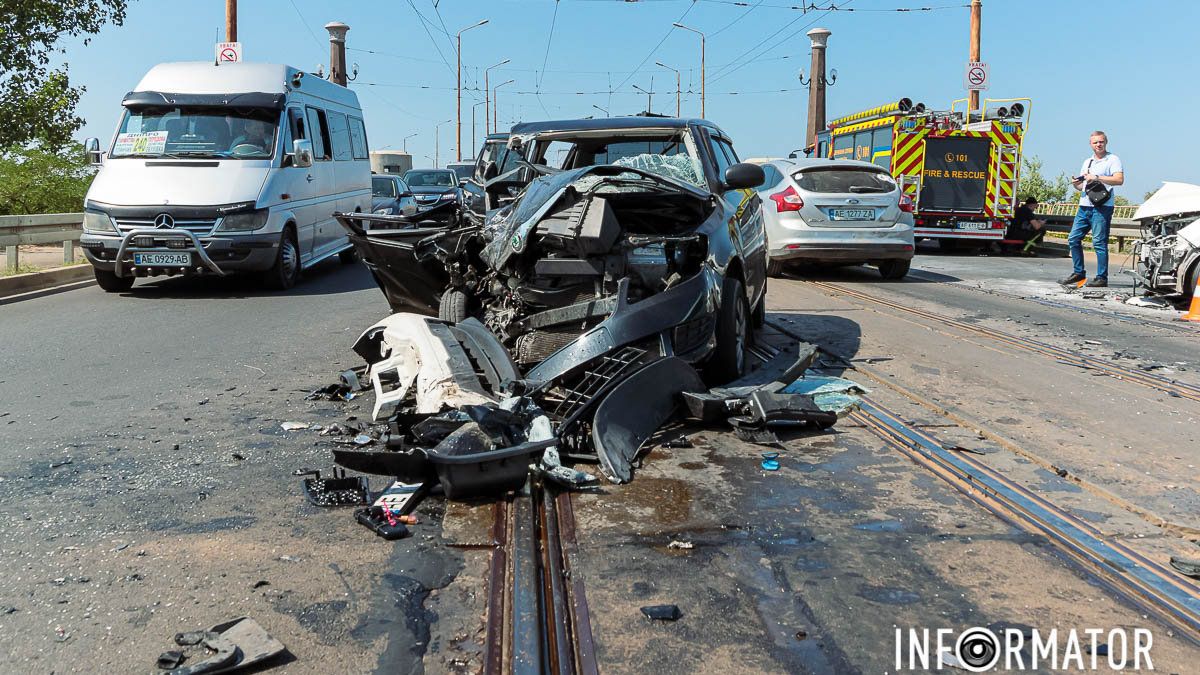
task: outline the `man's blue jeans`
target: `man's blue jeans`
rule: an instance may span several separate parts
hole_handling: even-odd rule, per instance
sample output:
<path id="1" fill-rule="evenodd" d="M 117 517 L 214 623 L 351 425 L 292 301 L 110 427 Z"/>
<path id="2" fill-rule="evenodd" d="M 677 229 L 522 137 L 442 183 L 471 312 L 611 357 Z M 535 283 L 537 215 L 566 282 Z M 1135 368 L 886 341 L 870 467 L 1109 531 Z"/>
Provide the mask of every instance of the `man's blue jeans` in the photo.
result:
<path id="1" fill-rule="evenodd" d="M 1108 238 L 1114 207 L 1109 205 L 1099 206 L 1079 206 L 1068 240 L 1068 243 L 1075 274 L 1086 275 L 1083 255 L 1082 242 L 1085 236 L 1090 232 L 1097 259 L 1096 277 L 1104 279 L 1108 278 Z"/>

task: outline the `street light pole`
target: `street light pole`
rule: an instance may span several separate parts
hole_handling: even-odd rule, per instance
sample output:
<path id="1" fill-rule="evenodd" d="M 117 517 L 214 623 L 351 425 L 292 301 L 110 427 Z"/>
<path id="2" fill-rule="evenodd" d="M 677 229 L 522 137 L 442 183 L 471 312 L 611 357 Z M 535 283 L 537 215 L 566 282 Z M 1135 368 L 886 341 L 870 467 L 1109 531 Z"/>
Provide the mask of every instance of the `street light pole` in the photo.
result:
<path id="1" fill-rule="evenodd" d="M 681 86 L 680 71 L 669 66 L 661 62 L 656 62 L 656 65 L 675 72 L 676 76 L 676 118 L 680 117 L 681 111 L 680 105 L 681 95 Z"/>
<path id="2" fill-rule="evenodd" d="M 599 106 L 595 104 L 592 104 L 592 107 L 603 112 L 604 112 L 606 117 L 610 117 L 609 111 L 606 109 Z"/>
<path id="3" fill-rule="evenodd" d="M 702 89 L 701 96 L 701 118 L 705 118 L 706 114 L 705 110 L 706 98 L 705 65 L 706 37 L 703 32 L 676 22 L 673 26 L 680 28 L 699 34 L 701 38 L 701 85 Z"/>
<path id="4" fill-rule="evenodd" d="M 407 139 L 419 135 L 419 131 L 409 135 L 405 137 L 402 142 L 403 146 L 403 151 L 407 154 Z"/>
<path id="5" fill-rule="evenodd" d="M 633 88 L 643 93 L 647 94 L 648 98 L 646 113 L 652 113 L 652 92 L 643 89 L 637 85 L 633 83 Z"/>
<path id="6" fill-rule="evenodd" d="M 238 42 L 237 31 L 237 0 L 226 0 L 226 42 Z"/>
<path id="7" fill-rule="evenodd" d="M 505 85 L 513 83 L 515 80 L 510 79 L 496 86 L 492 91 L 492 100 L 493 112 L 492 119 L 494 133 L 496 131 L 498 123 L 498 89 Z"/>
<path id="8" fill-rule="evenodd" d="M 461 94 L 462 90 L 461 75 L 461 37 L 462 33 L 488 23 L 489 19 L 484 19 L 473 25 L 459 31 L 456 35 L 457 71 L 457 97 L 456 104 L 457 116 L 456 139 L 455 143 L 456 149 L 456 161 L 461 161 Z"/>
<path id="9" fill-rule="evenodd" d="M 435 145 L 434 168 L 440 168 L 440 125 L 454 121 L 452 118 L 444 121 L 440 122 L 435 125 Z"/>
<path id="10" fill-rule="evenodd" d="M 501 62 L 489 67 L 485 69 L 485 104 L 490 103 L 489 71 L 494 68 L 504 65 L 510 62 L 510 59 L 506 59 Z M 490 109 L 490 105 L 485 105 L 485 134 L 488 133 L 495 132 L 493 127 L 489 132 Z"/>
<path id="11" fill-rule="evenodd" d="M 476 146 L 475 141 L 477 137 L 476 134 L 476 110 L 479 105 L 486 105 L 486 100 L 483 102 L 477 102 L 472 105 L 471 125 L 472 147 L 472 157 L 476 156 Z"/>

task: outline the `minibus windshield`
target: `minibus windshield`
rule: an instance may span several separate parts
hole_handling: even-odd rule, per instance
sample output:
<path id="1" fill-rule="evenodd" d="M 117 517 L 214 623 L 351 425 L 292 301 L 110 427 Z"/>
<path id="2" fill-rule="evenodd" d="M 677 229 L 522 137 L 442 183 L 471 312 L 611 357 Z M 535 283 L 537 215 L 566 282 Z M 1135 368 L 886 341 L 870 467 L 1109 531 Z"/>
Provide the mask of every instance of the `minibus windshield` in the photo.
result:
<path id="1" fill-rule="evenodd" d="M 254 108 L 232 108 L 173 106 L 157 106 L 126 109 L 109 157 L 156 157 L 189 158 L 215 157 L 233 159 L 264 159 L 273 157 L 279 117 L 278 110 Z"/>

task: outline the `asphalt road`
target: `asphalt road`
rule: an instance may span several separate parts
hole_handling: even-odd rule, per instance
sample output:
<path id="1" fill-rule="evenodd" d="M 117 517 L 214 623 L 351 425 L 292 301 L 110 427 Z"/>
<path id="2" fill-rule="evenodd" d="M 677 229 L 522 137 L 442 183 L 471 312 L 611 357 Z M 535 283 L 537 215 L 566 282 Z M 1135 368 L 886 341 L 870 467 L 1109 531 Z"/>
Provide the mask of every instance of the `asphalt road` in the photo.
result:
<path id="1" fill-rule="evenodd" d="M 370 395 L 349 402 L 305 401 L 304 395 L 360 361 L 349 349 L 360 331 L 386 314 L 387 306 L 365 270 L 331 264 L 314 271 L 292 292 L 262 292 L 250 280 L 140 282 L 132 293 L 114 297 L 92 287 L 0 306 L 0 665 L 3 672 L 148 670 L 176 633 L 250 615 L 289 648 L 283 672 L 471 672 L 481 667 L 488 506 L 426 501 L 413 538 L 387 544 L 354 522 L 346 510 L 321 510 L 303 501 L 295 468 L 329 468 L 329 441 L 311 431 L 284 432 L 281 422 L 327 423 L 368 419 Z M 1037 536 L 1000 519 L 879 441 L 860 425 L 844 419 L 828 433 L 785 435 L 779 472 L 761 470 L 761 447 L 739 441 L 721 428 L 670 428 L 663 438 L 688 433 L 695 448 L 652 448 L 632 483 L 574 497 L 581 555 L 576 573 L 585 579 L 598 658 L 604 672 L 879 672 L 892 670 L 895 627 L 1017 626 L 1021 628 L 1148 627 L 1155 631 L 1155 666 L 1162 672 L 1187 672 L 1200 650 L 1119 599 Z M 1195 331 L 1164 313 L 1061 291 L 1052 281 L 1068 272 L 1066 260 L 922 255 L 909 281 L 884 284 L 870 268 L 846 269 L 771 281 L 770 320 L 854 363 L 834 370 L 871 388 L 873 399 L 948 444 L 976 449 L 996 469 L 1153 556 L 1194 555 L 1195 543 L 1147 517 L 1197 530 L 1196 422 L 1199 406 L 815 286 L 813 278 L 937 313 L 1200 384 Z M 679 604 L 684 617 L 673 624 L 647 624 L 638 606 Z M 777 345 L 791 338 L 769 330 L 762 339 Z"/>

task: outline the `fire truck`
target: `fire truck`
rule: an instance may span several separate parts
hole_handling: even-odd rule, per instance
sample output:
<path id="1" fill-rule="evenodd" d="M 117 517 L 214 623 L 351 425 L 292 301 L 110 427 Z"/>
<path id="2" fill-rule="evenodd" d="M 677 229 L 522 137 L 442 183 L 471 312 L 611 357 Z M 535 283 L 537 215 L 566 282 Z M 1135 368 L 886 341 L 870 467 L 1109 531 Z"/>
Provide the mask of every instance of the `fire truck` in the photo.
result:
<path id="1" fill-rule="evenodd" d="M 968 241 L 1001 241 L 1016 209 L 1023 134 L 1028 125 L 1029 99 L 985 99 L 981 111 L 955 111 L 956 100 L 949 111 L 927 111 L 924 104 L 905 99 L 835 119 L 818 135 L 814 155 L 821 158 L 864 160 L 888 168 L 914 206 L 915 237 L 937 239 L 948 245 Z"/>

